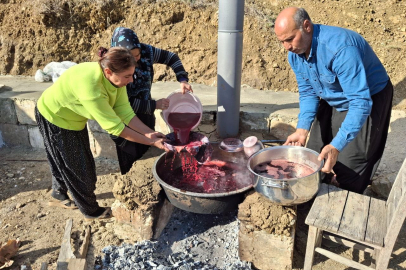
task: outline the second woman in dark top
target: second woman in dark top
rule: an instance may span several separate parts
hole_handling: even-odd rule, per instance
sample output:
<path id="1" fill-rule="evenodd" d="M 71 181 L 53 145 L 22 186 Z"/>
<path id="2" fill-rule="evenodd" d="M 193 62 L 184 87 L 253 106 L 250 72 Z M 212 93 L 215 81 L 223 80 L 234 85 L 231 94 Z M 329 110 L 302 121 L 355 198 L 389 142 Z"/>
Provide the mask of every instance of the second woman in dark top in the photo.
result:
<path id="1" fill-rule="evenodd" d="M 129 49 L 136 60 L 138 65 L 134 73 L 133 82 L 127 85 L 127 92 L 131 106 L 139 119 L 150 128 L 154 129 L 155 123 L 154 110 L 159 109 L 164 110 L 168 108 L 170 100 L 166 99 L 152 100 L 151 95 L 151 89 L 154 73 L 153 64 L 157 63 L 164 64 L 172 68 L 175 73 L 177 79 L 180 83 L 181 91 L 184 93 L 188 91 L 192 92 L 192 88 L 188 81 L 188 74 L 185 70 L 178 56 L 174 53 L 154 47 L 148 44 L 140 43 L 136 34 L 133 30 L 123 27 L 119 27 L 114 30 L 111 41 L 111 47 L 123 47 Z M 131 168 L 134 162 L 140 158 L 148 150 L 148 146 L 128 141 L 119 137 L 112 137 L 116 144 L 117 153 L 121 172 L 123 174 L 127 173 Z"/>

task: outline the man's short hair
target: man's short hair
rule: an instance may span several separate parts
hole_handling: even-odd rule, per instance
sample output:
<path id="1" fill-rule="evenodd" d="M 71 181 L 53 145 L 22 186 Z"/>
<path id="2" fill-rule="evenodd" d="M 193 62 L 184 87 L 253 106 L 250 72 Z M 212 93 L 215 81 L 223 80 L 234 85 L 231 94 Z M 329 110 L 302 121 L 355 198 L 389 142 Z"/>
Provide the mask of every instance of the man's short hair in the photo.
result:
<path id="1" fill-rule="evenodd" d="M 303 23 L 305 20 L 309 20 L 311 23 L 311 20 L 307 12 L 304 8 L 298 8 L 298 9 L 293 17 L 294 20 L 297 28 L 300 28 L 298 29 L 302 30 Z"/>

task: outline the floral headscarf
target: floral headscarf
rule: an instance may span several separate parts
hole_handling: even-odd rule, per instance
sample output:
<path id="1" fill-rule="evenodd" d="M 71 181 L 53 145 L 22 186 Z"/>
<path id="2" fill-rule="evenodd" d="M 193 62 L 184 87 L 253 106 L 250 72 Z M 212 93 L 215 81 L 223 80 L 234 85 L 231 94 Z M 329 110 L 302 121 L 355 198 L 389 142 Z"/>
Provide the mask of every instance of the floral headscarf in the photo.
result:
<path id="1" fill-rule="evenodd" d="M 114 31 L 111 40 L 111 47 L 124 47 L 130 50 L 134 49 L 135 48 L 141 48 L 141 45 L 137 36 L 134 31 L 128 28 L 122 27 L 117 27 Z"/>

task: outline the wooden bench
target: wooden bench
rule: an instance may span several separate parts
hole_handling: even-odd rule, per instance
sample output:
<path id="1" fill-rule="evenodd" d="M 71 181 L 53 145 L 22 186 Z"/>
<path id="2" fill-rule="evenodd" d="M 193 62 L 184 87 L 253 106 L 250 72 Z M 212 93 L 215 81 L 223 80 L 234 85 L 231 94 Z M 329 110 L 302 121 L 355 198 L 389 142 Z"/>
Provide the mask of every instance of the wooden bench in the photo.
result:
<path id="1" fill-rule="evenodd" d="M 309 230 L 305 257 L 304 270 L 309 270 L 312 268 L 315 251 L 329 258 L 354 268 L 359 269 L 373 269 L 380 270 L 387 269 L 394 245 L 406 216 L 406 158 L 397 176 L 388 198 L 387 201 L 380 200 L 367 196 L 343 190 L 332 185 L 322 184 L 305 222 L 309 226 Z M 367 252 L 372 254 L 374 262 L 371 266 L 367 266 L 358 262 L 343 257 L 321 247 L 322 238 L 326 238 L 340 244 Z"/>

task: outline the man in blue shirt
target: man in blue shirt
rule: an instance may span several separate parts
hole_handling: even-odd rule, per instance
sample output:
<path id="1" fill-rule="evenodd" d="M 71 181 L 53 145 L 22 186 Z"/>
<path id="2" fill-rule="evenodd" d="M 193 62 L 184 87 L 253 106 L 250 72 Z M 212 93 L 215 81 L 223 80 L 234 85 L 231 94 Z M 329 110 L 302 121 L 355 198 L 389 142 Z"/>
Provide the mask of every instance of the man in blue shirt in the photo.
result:
<path id="1" fill-rule="evenodd" d="M 307 148 L 320 152 L 319 159 L 325 159 L 325 164 L 322 170 L 328 176 L 333 176 L 340 187 L 355 192 L 362 193 L 369 183 L 382 156 L 386 141 L 390 121 L 393 93 L 393 87 L 385 69 L 367 41 L 358 33 L 342 28 L 317 24 L 313 24 L 308 14 L 303 8 L 290 7 L 283 10 L 277 17 L 274 30 L 277 37 L 288 52 L 288 60 L 296 76 L 299 92 L 299 100 L 300 112 L 296 131 L 287 138 L 285 145 L 305 145 L 311 127 Z"/>

